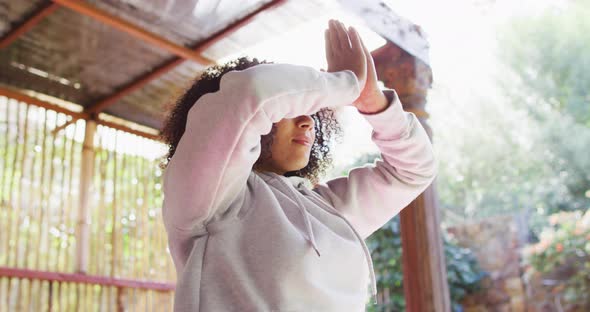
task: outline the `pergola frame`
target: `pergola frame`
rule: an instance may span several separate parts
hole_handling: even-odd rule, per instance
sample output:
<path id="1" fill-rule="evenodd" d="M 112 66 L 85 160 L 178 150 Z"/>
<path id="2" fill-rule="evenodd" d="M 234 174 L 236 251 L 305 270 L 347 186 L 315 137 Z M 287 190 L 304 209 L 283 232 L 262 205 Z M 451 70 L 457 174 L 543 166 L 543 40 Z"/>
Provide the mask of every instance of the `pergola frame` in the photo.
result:
<path id="1" fill-rule="evenodd" d="M 183 47 L 128 22 L 105 11 L 80 1 L 70 0 L 53 0 L 34 12 L 26 19 L 0 40 L 0 49 L 7 46 L 24 34 L 61 6 L 95 19 L 146 42 L 152 46 L 164 49 L 177 56 L 176 57 L 159 65 L 153 70 L 137 78 L 112 94 L 107 96 L 99 101 L 88 106 L 84 110 L 87 115 L 79 117 L 87 119 L 109 107 L 128 94 L 142 87 L 172 70 L 187 60 L 191 60 L 203 65 L 210 65 L 215 62 L 201 55 L 203 51 L 250 23 L 261 13 L 268 11 L 284 4 L 287 0 L 276 0 L 262 6 L 256 10 L 214 34 L 210 37 L 190 48 Z"/>

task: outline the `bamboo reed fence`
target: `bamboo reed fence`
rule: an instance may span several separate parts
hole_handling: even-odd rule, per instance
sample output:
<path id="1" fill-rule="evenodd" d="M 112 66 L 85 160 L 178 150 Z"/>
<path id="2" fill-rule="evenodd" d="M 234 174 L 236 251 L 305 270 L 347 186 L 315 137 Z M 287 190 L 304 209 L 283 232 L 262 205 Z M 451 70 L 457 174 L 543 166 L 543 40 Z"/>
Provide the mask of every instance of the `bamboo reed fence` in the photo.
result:
<path id="1" fill-rule="evenodd" d="M 59 132 L 52 131 L 72 118 L 68 114 L 36 106 L 4 97 L 0 98 L 0 311 L 171 311 L 175 273 L 168 249 L 166 236 L 161 217 L 162 187 L 158 156 L 165 152 L 161 143 L 101 125 L 92 121 L 78 120 Z"/>

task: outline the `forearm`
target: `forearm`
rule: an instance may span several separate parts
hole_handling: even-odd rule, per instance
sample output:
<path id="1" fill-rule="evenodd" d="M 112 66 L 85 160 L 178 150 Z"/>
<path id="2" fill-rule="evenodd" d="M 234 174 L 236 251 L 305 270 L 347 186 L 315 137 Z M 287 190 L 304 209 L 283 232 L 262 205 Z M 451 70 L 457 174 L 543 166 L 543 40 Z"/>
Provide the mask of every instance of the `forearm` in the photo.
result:
<path id="1" fill-rule="evenodd" d="M 363 114 L 373 128 L 372 138 L 381 151 L 385 161 L 395 166 L 400 176 L 405 175 L 413 180 L 422 178 L 428 180 L 436 171 L 436 167 L 432 145 L 426 132 L 415 115 L 411 113 L 403 111 L 403 106 L 394 90 L 386 90 L 385 93 L 388 103 L 385 109 L 379 114 Z"/>
<path id="2" fill-rule="evenodd" d="M 359 96 L 360 92 L 356 77 L 351 71 L 344 71 L 331 73 L 318 71 L 308 67 L 283 64 L 270 64 L 258 67 L 253 78 L 253 88 L 257 93 L 263 110 L 268 115 L 272 122 L 277 122 L 283 118 L 293 118 L 303 115 L 310 115 L 323 108 L 350 105 Z"/>

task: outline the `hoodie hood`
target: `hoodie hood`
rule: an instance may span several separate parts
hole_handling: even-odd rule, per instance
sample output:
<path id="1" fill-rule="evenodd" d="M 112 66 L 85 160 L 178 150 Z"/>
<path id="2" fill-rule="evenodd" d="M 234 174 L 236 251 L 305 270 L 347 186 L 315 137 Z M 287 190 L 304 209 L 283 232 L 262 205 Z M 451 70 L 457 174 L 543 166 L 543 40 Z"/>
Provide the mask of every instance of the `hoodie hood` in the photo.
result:
<path id="1" fill-rule="evenodd" d="M 309 179 L 297 176 L 292 176 L 290 177 L 286 177 L 293 186 L 298 189 L 305 186 L 306 187 L 309 189 L 313 189 L 313 185 Z"/>

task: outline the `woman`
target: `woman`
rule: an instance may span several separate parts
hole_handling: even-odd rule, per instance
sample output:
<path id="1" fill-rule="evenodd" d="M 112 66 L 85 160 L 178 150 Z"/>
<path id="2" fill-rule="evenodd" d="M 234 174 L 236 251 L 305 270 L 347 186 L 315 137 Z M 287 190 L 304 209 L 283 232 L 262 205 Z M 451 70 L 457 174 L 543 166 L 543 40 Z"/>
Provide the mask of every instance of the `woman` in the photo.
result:
<path id="1" fill-rule="evenodd" d="M 244 59 L 208 70 L 180 99 L 166 122 L 163 135 L 170 148 L 164 179 L 163 215 L 178 279 L 175 295 L 175 311 L 364 311 L 369 283 L 372 296 L 377 293 L 370 255 L 364 240 L 388 221 L 422 192 L 434 179 L 436 172 L 435 158 L 427 135 L 414 115 L 403 111 L 395 91 L 379 91 L 373 60 L 356 31 L 332 19 L 326 32 L 327 72 L 286 64 L 266 64 Z M 329 162 L 328 137 L 338 132 L 338 125 L 328 107 L 335 107 L 353 104 L 373 128 L 372 139 L 380 149 L 383 159 L 364 167 L 352 169 L 347 176 L 318 184 L 318 178 Z"/>

